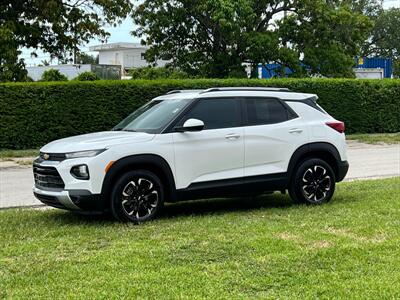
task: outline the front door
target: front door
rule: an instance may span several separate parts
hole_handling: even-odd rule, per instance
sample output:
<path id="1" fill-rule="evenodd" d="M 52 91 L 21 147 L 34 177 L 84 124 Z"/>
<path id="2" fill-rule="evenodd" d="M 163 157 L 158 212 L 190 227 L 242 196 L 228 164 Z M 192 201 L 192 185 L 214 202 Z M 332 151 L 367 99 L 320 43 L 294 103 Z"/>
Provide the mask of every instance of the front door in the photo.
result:
<path id="1" fill-rule="evenodd" d="M 193 132 L 174 132 L 173 137 L 175 157 L 175 161 L 176 183 L 177 189 L 187 188 L 190 184 L 195 183 L 213 181 L 217 180 L 243 177 L 244 157 L 244 148 L 243 127 L 240 126 L 240 100 L 233 98 L 221 98 L 217 99 L 200 99 L 182 118 L 176 126 L 182 126 L 185 121 L 192 118 L 202 120 L 205 124 L 203 131 Z"/>

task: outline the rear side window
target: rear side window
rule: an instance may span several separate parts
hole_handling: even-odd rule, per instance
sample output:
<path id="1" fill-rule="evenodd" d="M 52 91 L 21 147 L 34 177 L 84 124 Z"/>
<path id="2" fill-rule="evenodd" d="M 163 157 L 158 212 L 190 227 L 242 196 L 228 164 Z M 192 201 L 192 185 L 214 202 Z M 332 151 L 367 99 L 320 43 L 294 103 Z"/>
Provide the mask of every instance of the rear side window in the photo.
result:
<path id="1" fill-rule="evenodd" d="M 316 103 L 316 98 L 309 98 L 311 99 L 307 99 L 303 101 L 306 104 L 321 112 L 325 114 L 327 114 L 327 113 L 320 105 Z"/>
<path id="2" fill-rule="evenodd" d="M 192 118 L 198 119 L 203 121 L 205 125 L 204 129 L 214 129 L 234 127 L 238 127 L 239 107 L 239 101 L 234 99 L 205 99 L 201 100 L 188 112 L 180 123 L 181 127 L 186 120 Z"/>
<path id="3" fill-rule="evenodd" d="M 247 98 L 245 101 L 247 117 L 247 121 L 248 125 L 256 125 L 271 124 L 278 123 L 286 121 L 290 118 L 288 112 L 286 108 L 280 101 L 276 99 L 254 98 Z"/>

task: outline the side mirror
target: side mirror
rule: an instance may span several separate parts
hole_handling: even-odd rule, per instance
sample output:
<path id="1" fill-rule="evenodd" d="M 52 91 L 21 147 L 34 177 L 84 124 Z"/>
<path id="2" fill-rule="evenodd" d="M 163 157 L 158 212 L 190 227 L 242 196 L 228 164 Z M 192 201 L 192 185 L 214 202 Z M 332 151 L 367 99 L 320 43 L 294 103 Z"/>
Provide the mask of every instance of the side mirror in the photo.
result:
<path id="1" fill-rule="evenodd" d="M 195 131 L 199 131 L 203 130 L 204 126 L 204 122 L 200 120 L 191 118 L 185 121 L 185 123 L 180 127 L 176 127 L 175 130 L 177 132 L 187 132 L 191 131 L 191 132 Z"/>

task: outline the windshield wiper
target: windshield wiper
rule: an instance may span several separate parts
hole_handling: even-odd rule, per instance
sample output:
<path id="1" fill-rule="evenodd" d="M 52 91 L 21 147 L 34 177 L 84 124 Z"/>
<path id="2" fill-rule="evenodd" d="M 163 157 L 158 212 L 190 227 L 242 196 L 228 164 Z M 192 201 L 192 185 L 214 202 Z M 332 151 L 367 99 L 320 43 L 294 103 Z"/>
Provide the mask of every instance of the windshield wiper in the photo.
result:
<path id="1" fill-rule="evenodd" d="M 136 130 L 131 129 L 117 128 L 113 128 L 112 131 L 123 131 L 132 132 L 136 132 Z"/>
<path id="2" fill-rule="evenodd" d="M 134 132 L 138 132 L 136 130 L 130 129 L 121 129 L 121 131 Z"/>

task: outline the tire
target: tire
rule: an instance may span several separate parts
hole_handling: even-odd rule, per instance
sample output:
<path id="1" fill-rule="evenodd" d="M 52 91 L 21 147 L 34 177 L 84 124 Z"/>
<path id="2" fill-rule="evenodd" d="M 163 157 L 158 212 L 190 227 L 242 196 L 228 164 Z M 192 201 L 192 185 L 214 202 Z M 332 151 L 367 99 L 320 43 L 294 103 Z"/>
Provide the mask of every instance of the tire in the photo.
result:
<path id="1" fill-rule="evenodd" d="M 316 159 L 308 159 L 303 161 L 299 164 L 292 177 L 289 184 L 289 195 L 295 203 L 320 204 L 329 202 L 333 195 L 335 190 L 335 185 L 336 179 L 333 171 L 329 164 L 322 160 L 314 158 Z"/>
<path id="2" fill-rule="evenodd" d="M 154 219 L 160 212 L 162 210 L 164 198 L 164 188 L 161 182 L 157 176 L 151 172 L 144 170 L 135 170 L 123 174 L 116 182 L 111 193 L 111 210 L 114 217 L 118 220 L 124 222 L 132 222 L 137 224 Z"/>

